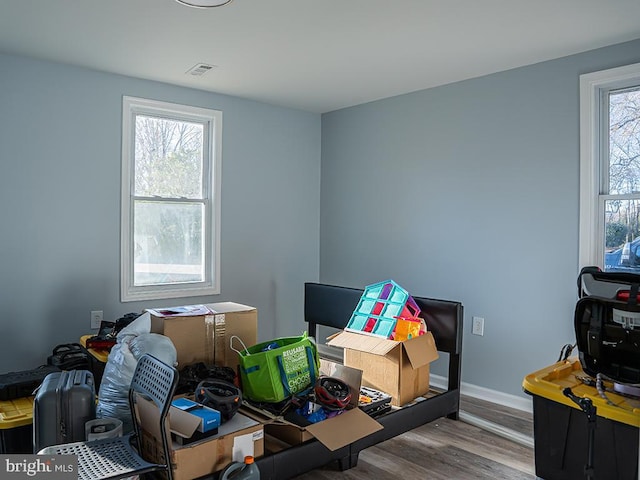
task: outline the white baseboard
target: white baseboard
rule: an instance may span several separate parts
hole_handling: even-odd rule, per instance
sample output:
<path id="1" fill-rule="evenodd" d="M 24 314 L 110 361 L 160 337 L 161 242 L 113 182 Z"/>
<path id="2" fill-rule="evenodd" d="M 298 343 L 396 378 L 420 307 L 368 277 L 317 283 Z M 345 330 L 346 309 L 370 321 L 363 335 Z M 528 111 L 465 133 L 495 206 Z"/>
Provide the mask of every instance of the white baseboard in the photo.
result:
<path id="1" fill-rule="evenodd" d="M 533 413 L 532 399 L 523 398 L 518 396 L 497 391 L 465 382 L 461 382 L 461 394 L 476 398 L 530 413 Z M 447 389 L 448 378 L 443 376 L 431 374 L 430 378 L 430 382 L 435 388 Z"/>
<path id="2" fill-rule="evenodd" d="M 466 423 L 468 423 L 482 429 L 489 431 L 497 435 L 529 448 L 534 448 L 535 444 L 534 439 L 524 434 L 495 423 L 470 414 L 464 411 L 460 411 L 460 420 Z"/>

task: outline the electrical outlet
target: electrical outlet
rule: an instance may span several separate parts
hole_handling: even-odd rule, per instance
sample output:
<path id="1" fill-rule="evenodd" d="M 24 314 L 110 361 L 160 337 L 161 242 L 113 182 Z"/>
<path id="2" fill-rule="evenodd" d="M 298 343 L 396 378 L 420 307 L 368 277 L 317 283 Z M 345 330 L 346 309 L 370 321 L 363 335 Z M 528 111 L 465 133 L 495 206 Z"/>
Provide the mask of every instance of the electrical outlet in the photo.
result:
<path id="1" fill-rule="evenodd" d="M 484 318 L 480 317 L 473 317 L 472 320 L 472 334 L 476 335 L 483 336 L 484 330 Z"/>
<path id="2" fill-rule="evenodd" d="M 103 319 L 103 311 L 91 311 L 91 328 L 94 329 L 99 329 L 102 321 Z"/>

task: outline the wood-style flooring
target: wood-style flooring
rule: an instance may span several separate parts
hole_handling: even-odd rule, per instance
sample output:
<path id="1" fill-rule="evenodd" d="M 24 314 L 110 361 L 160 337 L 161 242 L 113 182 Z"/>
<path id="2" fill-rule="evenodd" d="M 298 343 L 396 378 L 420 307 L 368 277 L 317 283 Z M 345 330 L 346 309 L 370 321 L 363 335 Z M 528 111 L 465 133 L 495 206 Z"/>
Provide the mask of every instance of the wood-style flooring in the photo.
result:
<path id="1" fill-rule="evenodd" d="M 360 452 L 357 466 L 341 473 L 334 464 L 297 476 L 295 480 L 382 480 L 391 479 L 414 480 L 468 480 L 488 479 L 499 480 L 536 480 L 533 448 L 512 441 L 466 422 L 441 418 Z M 532 414 L 467 397 L 463 397 L 460 408 L 469 414 L 497 424 L 526 436 L 533 437 Z"/>

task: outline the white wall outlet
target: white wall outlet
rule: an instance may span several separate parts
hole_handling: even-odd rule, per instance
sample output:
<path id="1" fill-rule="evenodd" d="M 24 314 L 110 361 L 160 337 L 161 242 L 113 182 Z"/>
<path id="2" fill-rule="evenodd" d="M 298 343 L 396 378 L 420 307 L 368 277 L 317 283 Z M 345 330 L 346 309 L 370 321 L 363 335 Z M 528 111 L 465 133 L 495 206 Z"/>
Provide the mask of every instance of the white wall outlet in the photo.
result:
<path id="1" fill-rule="evenodd" d="M 91 328 L 94 329 L 99 329 L 102 321 L 103 319 L 103 311 L 91 311 Z"/>
<path id="2" fill-rule="evenodd" d="M 472 334 L 476 335 L 483 336 L 484 332 L 484 318 L 480 317 L 474 317 L 476 316 L 472 317 Z"/>

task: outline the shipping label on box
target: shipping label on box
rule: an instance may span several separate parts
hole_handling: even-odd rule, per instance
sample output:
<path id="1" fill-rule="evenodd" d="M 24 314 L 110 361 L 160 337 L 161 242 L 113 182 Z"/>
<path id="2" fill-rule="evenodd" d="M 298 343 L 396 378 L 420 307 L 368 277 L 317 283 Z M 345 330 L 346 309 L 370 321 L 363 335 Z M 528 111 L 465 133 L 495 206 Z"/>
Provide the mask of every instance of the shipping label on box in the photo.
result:
<path id="1" fill-rule="evenodd" d="M 345 331 L 336 335 L 328 341 L 327 345 L 344 348 L 344 365 L 363 370 L 362 385 L 387 393 L 392 396 L 392 405 L 401 406 L 428 392 L 429 388 L 429 364 L 438 358 L 438 354 L 433 335 L 429 332 L 414 338 L 400 342 L 363 334 Z"/>
<path id="2" fill-rule="evenodd" d="M 235 370 L 238 364 L 238 354 L 230 348 L 230 337 L 236 335 L 247 345 L 253 345 L 257 343 L 257 310 L 253 307 L 231 302 L 221 302 L 212 304 L 167 308 L 147 309 L 151 316 L 151 332 L 163 334 L 171 339 L 177 351 L 178 368 L 200 362 L 233 368 Z"/>

